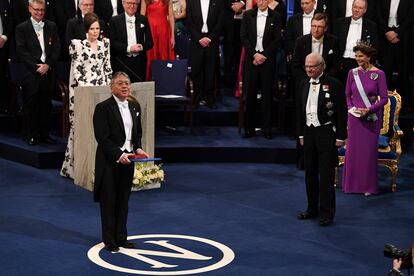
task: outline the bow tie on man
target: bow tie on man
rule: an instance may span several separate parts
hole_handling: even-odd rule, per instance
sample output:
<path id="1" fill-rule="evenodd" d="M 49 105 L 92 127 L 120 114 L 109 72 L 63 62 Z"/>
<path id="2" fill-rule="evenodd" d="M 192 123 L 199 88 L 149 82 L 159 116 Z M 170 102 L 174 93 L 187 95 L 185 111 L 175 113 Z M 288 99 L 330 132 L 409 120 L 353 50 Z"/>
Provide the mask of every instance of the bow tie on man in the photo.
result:
<path id="1" fill-rule="evenodd" d="M 127 109 L 128 107 L 128 101 L 127 100 L 123 102 L 119 102 L 118 104 L 120 108 L 124 108 Z"/>
<path id="2" fill-rule="evenodd" d="M 258 12 L 257 16 L 260 17 L 267 17 L 268 15 L 268 14 L 267 10 L 263 12 L 259 11 Z"/>
<path id="3" fill-rule="evenodd" d="M 35 31 L 40 31 L 42 30 L 44 26 L 44 22 L 42 21 L 40 22 L 33 22 L 33 25 L 35 29 Z"/>
<path id="4" fill-rule="evenodd" d="M 133 24 L 135 23 L 135 16 L 131 16 L 133 17 L 129 17 L 127 20 L 128 23 Z"/>

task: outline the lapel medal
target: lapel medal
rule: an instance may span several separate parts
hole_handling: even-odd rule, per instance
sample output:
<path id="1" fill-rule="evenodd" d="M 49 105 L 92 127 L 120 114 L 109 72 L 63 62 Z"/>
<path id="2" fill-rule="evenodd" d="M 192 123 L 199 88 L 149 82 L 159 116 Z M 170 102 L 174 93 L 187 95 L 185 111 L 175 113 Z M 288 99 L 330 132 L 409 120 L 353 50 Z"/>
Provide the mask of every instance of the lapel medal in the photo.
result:
<path id="1" fill-rule="evenodd" d="M 327 84 L 323 84 L 322 87 L 323 91 L 329 91 L 329 85 Z"/>

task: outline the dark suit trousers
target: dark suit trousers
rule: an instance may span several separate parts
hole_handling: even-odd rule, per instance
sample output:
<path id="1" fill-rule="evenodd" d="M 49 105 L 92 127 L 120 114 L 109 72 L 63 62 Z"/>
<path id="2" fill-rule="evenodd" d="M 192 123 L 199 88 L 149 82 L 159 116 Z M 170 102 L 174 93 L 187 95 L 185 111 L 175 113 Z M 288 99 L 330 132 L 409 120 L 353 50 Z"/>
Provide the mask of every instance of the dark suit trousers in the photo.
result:
<path id="1" fill-rule="evenodd" d="M 258 91 L 261 91 L 262 112 L 263 131 L 267 133 L 271 133 L 272 123 L 272 109 L 274 77 L 275 63 L 274 57 L 268 59 L 261 65 L 256 66 L 252 64 L 252 58 L 246 56 L 244 68 L 245 68 L 245 96 L 246 101 L 245 118 L 246 118 L 245 125 L 246 131 L 253 131 L 256 123 L 257 103 L 257 95 Z"/>
<path id="2" fill-rule="evenodd" d="M 194 85 L 195 100 L 198 102 L 205 99 L 210 104 L 215 102 L 214 94 L 215 84 L 215 71 L 217 59 L 218 51 L 218 45 L 212 42 L 209 47 L 204 48 L 197 42 L 190 42 L 190 53 L 191 73 Z"/>
<path id="3" fill-rule="evenodd" d="M 305 175 L 306 188 L 308 201 L 308 211 L 314 213 L 319 213 L 321 218 L 326 218 L 333 219 L 335 214 L 335 193 L 334 184 L 335 168 L 338 163 L 338 155 L 335 143 L 336 139 L 332 124 L 327 126 L 313 127 L 305 127 L 304 132 L 304 143 Z"/>
<path id="4" fill-rule="evenodd" d="M 385 72 L 387 80 L 387 85 L 390 90 L 397 89 L 398 93 L 401 94 L 403 107 L 405 106 L 409 106 L 411 98 L 409 88 L 409 62 L 410 62 L 408 58 L 409 54 L 407 49 L 408 45 L 407 41 L 401 40 L 398 44 L 393 44 L 389 42 L 384 39 L 380 45 L 380 60 L 381 68 Z M 398 72 L 398 79 L 393 78 L 393 72 Z"/>
<path id="5" fill-rule="evenodd" d="M 9 46 L 8 48 L 9 43 L 6 43 L 4 47 L 0 49 L 0 87 L 2 87 L 0 94 L 0 110 L 5 109 L 9 109 L 10 96 L 10 92 L 8 88 L 8 85 L 6 77 L 8 74 L 8 58 Z"/>
<path id="6" fill-rule="evenodd" d="M 134 170 L 134 164 L 125 165 L 116 163 L 114 164 L 107 164 L 104 173 L 103 181 L 100 190 L 100 206 L 101 214 L 102 236 L 102 241 L 106 244 L 116 245 L 119 242 L 126 241 L 127 237 L 127 227 L 128 205 L 128 201 L 130 196 Z"/>
<path id="7" fill-rule="evenodd" d="M 52 108 L 51 99 L 54 81 L 53 72 L 51 72 L 44 76 L 36 75 L 28 75 L 23 82 L 23 98 L 24 102 L 23 107 L 23 117 L 24 125 L 23 129 L 25 138 L 33 137 L 36 138 L 42 137 L 43 139 L 49 135 L 50 122 L 51 108 Z"/>

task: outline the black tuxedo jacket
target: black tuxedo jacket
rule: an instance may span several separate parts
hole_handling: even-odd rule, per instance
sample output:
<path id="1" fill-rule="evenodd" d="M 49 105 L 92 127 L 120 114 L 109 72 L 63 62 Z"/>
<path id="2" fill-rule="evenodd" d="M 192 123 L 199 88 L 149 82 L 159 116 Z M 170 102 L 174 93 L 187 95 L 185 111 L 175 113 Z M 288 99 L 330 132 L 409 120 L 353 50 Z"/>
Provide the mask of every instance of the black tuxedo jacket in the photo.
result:
<path id="1" fill-rule="evenodd" d="M 286 53 L 289 54 L 293 54 L 295 42 L 298 37 L 303 36 L 303 13 L 299 13 L 292 15 L 288 20 L 286 30 L 286 35 L 284 40 Z"/>
<path id="2" fill-rule="evenodd" d="M 118 55 L 125 56 L 127 53 L 128 40 L 127 36 L 126 21 L 126 17 L 124 12 L 112 18 L 110 22 L 111 40 L 111 55 L 114 56 Z M 152 48 L 153 46 L 153 42 L 150 27 L 148 21 L 146 17 L 137 13 L 136 15 L 135 26 L 136 40 L 138 44 L 142 44 L 144 52 Z"/>
<path id="3" fill-rule="evenodd" d="M 293 57 L 292 62 L 292 73 L 295 78 L 299 78 L 306 77 L 306 73 L 303 68 L 305 61 L 306 56 L 312 52 L 312 38 L 311 34 L 310 34 L 297 38 L 295 45 Z M 326 68 L 325 72 L 330 75 L 334 75 L 337 70 L 336 62 L 338 61 L 338 47 L 337 38 L 329 34 L 325 33 L 323 40 L 323 50 L 322 55 L 324 59 L 326 64 Z"/>
<path id="4" fill-rule="evenodd" d="M 393 30 L 397 32 L 400 39 L 409 39 L 410 29 L 414 23 L 414 1 L 410 0 L 400 0 L 397 12 L 398 22 L 399 27 Z M 390 0 L 376 0 L 376 6 L 377 14 L 376 21 L 378 25 L 379 32 L 381 32 L 381 36 L 392 29 L 388 27 L 388 22 L 390 7 Z"/>
<path id="5" fill-rule="evenodd" d="M 343 55 L 346 47 L 346 42 L 351 22 L 351 17 L 347 17 L 345 18 L 341 18 L 336 21 L 334 25 L 334 31 L 338 38 L 338 55 L 340 59 Z M 374 48 L 378 49 L 378 37 L 377 28 L 376 24 L 372 21 L 366 18 L 362 18 L 362 31 L 360 39 L 369 42 Z"/>
<path id="6" fill-rule="evenodd" d="M 336 139 L 341 140 L 345 140 L 347 136 L 346 128 L 347 116 L 347 109 L 344 91 L 342 84 L 336 79 L 325 74 L 320 77 L 320 88 L 318 98 L 318 119 L 321 125 L 324 125 L 330 122 L 336 127 Z M 297 136 L 303 136 L 306 123 L 306 106 L 308 98 L 310 85 L 309 78 L 301 80 L 298 86 L 296 98 L 297 122 Z"/>
<path id="7" fill-rule="evenodd" d="M 275 58 L 277 49 L 280 45 L 281 33 L 281 23 L 279 14 L 275 12 L 269 8 L 268 13 L 266 20 L 263 38 L 263 48 L 264 50 L 262 54 L 268 59 L 272 59 Z M 249 10 L 244 13 L 241 26 L 240 35 L 242 43 L 245 49 L 245 54 L 251 58 L 257 53 L 255 49 L 257 40 L 257 18 L 258 8 L 256 7 L 253 9 Z"/>
<path id="8" fill-rule="evenodd" d="M 65 37 L 66 25 L 68 20 L 76 16 L 76 9 L 75 5 L 74 0 L 56 0 L 59 2 L 57 3 L 55 2 L 53 6 L 53 15 L 51 19 L 51 20 L 55 22 L 58 28 L 60 36 L 63 40 Z"/>
<path id="9" fill-rule="evenodd" d="M 121 148 L 125 141 L 125 131 L 123 121 L 116 100 L 111 96 L 110 98 L 96 105 L 93 117 L 94 132 L 97 143 L 98 144 L 96 152 L 95 171 L 94 196 L 94 201 L 99 201 L 99 189 L 103 179 L 106 167 L 114 165 L 122 154 Z M 142 128 L 141 125 L 141 110 L 138 102 L 128 101 L 133 123 L 131 140 L 133 145 L 134 152 L 141 147 Z"/>
<path id="10" fill-rule="evenodd" d="M 224 13 L 224 2 L 221 0 L 210 0 L 207 20 L 208 32 L 207 37 L 211 39 L 212 43 L 218 44 L 221 32 Z M 191 39 L 196 45 L 198 42 L 201 38 L 207 36 L 201 32 L 203 23 L 200 0 L 192 0 L 187 2 L 186 26 L 190 34 Z"/>
<path id="11" fill-rule="evenodd" d="M 346 4 L 347 0 L 335 0 L 331 2 L 330 12 L 332 21 L 333 20 L 337 20 L 337 19 L 345 17 L 346 9 Z M 378 0 L 366 0 L 368 4 L 368 6 L 367 11 L 363 18 L 369 18 L 367 19 L 375 20 L 375 4 Z"/>
<path id="12" fill-rule="evenodd" d="M 41 60 L 42 50 L 30 18 L 16 27 L 15 35 L 16 43 L 16 51 L 19 61 L 24 64 L 24 76 L 31 75 L 39 75 L 36 71 L 38 67 L 36 64 L 43 63 Z M 61 44 L 59 38 L 56 25 L 55 23 L 44 19 L 44 29 L 43 27 L 44 42 L 46 57 L 45 63 L 50 67 L 49 71 L 53 71 L 54 67 L 59 57 Z"/>
<path id="13" fill-rule="evenodd" d="M 113 9 L 112 5 L 111 0 L 96 0 L 95 3 L 94 9 L 95 13 L 99 16 L 99 18 L 105 21 L 105 22 L 109 22 L 111 18 L 113 13 Z M 119 15 L 124 12 L 123 6 L 122 4 L 122 0 L 117 0 L 117 11 L 118 15 Z"/>
<path id="14" fill-rule="evenodd" d="M 75 17 L 68 20 L 66 26 L 66 49 L 70 44 L 72 39 L 78 39 L 82 40 L 86 39 L 86 32 L 84 26 L 83 20 L 77 17 Z M 109 33 L 107 24 L 102 20 L 100 18 L 99 23 L 101 29 L 101 33 L 100 37 L 109 37 Z"/>
<path id="15" fill-rule="evenodd" d="M 7 36 L 8 40 L 8 42 L 11 37 L 12 26 L 12 20 L 10 11 L 10 7 L 8 1 L 9 0 L 0 0 L 0 17 L 2 22 L 3 30 L 3 35 Z"/>

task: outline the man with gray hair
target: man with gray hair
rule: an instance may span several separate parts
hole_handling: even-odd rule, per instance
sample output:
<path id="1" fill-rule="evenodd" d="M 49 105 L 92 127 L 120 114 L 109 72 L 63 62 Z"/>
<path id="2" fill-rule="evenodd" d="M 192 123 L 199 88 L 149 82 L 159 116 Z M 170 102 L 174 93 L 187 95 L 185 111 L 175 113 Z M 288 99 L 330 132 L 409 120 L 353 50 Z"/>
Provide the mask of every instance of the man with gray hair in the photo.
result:
<path id="1" fill-rule="evenodd" d="M 45 0 L 29 0 L 29 10 L 31 17 L 16 27 L 15 33 L 16 45 L 16 53 L 20 62 L 24 63 L 22 74 L 24 78 L 22 83 L 24 103 L 23 105 L 24 137 L 29 145 L 33 145 L 39 142 L 54 143 L 49 134 L 49 124 L 51 108 L 51 96 L 54 88 L 55 78 L 54 68 L 57 62 L 60 52 L 60 41 L 55 23 L 47 20 L 42 20 L 45 14 L 46 6 Z"/>
<path id="2" fill-rule="evenodd" d="M 335 168 L 338 164 L 338 153 L 337 148 L 342 146 L 346 138 L 346 127 L 347 113 L 345 97 L 341 83 L 337 80 L 325 74 L 324 75 L 325 62 L 322 56 L 318 53 L 312 53 L 306 56 L 305 63 L 305 69 L 308 78 L 301 81 L 298 87 L 296 99 L 297 119 L 297 131 L 300 143 L 304 148 L 304 157 L 305 177 L 308 205 L 306 210 L 298 215 L 298 219 L 303 220 L 319 217 L 319 225 L 324 226 L 332 224 L 335 214 L 335 197 L 334 182 Z"/>

